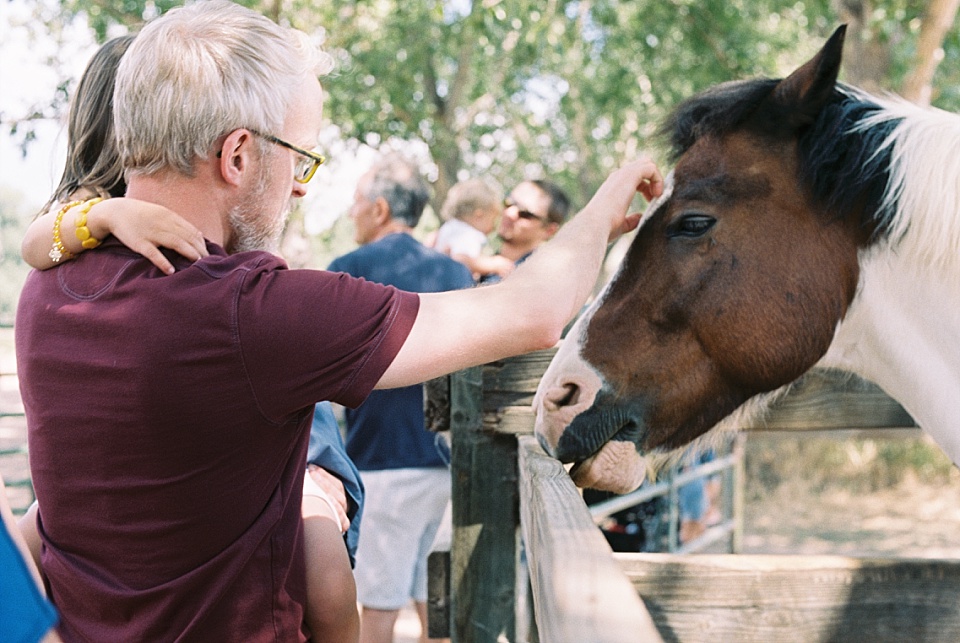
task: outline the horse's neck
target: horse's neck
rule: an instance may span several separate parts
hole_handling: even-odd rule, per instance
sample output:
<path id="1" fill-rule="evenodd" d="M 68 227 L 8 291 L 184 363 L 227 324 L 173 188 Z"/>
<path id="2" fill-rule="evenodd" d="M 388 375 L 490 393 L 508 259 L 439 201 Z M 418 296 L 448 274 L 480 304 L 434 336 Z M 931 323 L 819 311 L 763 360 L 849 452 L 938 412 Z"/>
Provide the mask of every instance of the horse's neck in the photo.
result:
<path id="1" fill-rule="evenodd" d="M 876 252 L 861 259 L 861 280 L 859 292 L 845 318 L 839 326 L 833 343 L 819 365 L 848 370 L 875 382 L 908 411 L 923 429 L 933 437 L 955 463 L 960 464 L 960 344 L 960 274 L 944 274 L 943 270 L 921 269 L 905 265 L 908 261 L 894 252 Z"/>

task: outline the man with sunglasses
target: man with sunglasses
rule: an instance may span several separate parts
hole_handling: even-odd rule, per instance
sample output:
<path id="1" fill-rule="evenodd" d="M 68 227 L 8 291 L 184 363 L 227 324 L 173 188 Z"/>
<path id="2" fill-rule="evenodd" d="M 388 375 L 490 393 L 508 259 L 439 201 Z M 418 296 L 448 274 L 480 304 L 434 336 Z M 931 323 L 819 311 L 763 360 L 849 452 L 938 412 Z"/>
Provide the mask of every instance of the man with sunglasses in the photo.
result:
<path id="1" fill-rule="evenodd" d="M 539 246 L 553 237 L 565 222 L 570 210 L 570 200 L 560 187 L 546 180 L 527 180 L 517 185 L 504 200 L 504 210 L 500 222 L 498 234 L 502 246 L 495 257 L 480 257 L 485 262 L 489 262 L 485 271 L 482 266 L 477 266 L 479 272 L 484 273 L 479 281 L 483 284 L 497 283 L 507 274 L 527 259 Z"/>
<path id="2" fill-rule="evenodd" d="M 110 237 L 66 265 L 29 275 L 18 305 L 16 348 L 20 386 L 27 418 L 32 475 L 40 508 L 36 526 L 43 542 L 42 566 L 65 640 L 304 641 L 312 636 L 302 622 L 307 593 L 301 499 L 313 404 L 324 399 L 355 408 L 374 390 L 409 386 L 460 369 L 553 345 L 592 290 L 608 242 L 637 225 L 639 217 L 625 214 L 637 190 L 649 199 L 662 192 L 662 176 L 649 159 L 629 162 L 605 181 L 587 207 L 501 285 L 422 295 L 327 271 L 291 270 L 269 250 L 275 248 L 292 198 L 302 197 L 319 160 L 311 150 L 322 126 L 321 60 L 305 34 L 280 27 L 255 12 L 225 0 L 209 0 L 174 9 L 145 26 L 122 59 L 115 88 L 115 128 L 130 197 L 166 206 L 202 231 L 209 255 L 193 263 L 168 253 L 177 270 L 169 277 Z"/>

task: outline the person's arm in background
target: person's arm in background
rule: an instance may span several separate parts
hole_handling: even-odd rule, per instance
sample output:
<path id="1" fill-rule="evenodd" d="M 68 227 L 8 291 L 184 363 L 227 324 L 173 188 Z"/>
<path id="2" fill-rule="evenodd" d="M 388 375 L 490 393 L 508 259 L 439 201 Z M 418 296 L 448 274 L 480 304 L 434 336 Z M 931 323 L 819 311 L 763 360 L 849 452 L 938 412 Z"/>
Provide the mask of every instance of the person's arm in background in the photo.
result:
<path id="1" fill-rule="evenodd" d="M 475 278 L 486 275 L 495 274 L 504 277 L 512 273 L 516 266 L 515 262 L 500 255 L 485 255 L 471 256 L 455 254 L 451 257 L 463 264 L 471 271 Z"/>
<path id="2" fill-rule="evenodd" d="M 359 506 L 362 502 L 362 488 L 356 468 L 346 454 L 337 420 L 329 402 L 321 402 L 315 405 L 307 462 L 308 479 L 305 483 L 302 512 L 304 524 L 304 549 L 307 568 L 307 605 L 304 618 L 315 640 L 356 641 L 359 634 L 359 614 L 356 607 L 356 588 L 352 573 L 359 527 Z M 321 494 L 307 493 L 309 479 L 322 488 Z M 326 519 L 331 509 L 336 515 L 336 522 Z M 325 494 L 329 502 L 320 499 Z"/>
<path id="3" fill-rule="evenodd" d="M 627 209 L 638 191 L 649 201 L 663 192 L 663 178 L 653 161 L 645 158 L 627 164 L 610 175 L 584 209 L 561 229 L 554 238 L 544 244 L 507 279 L 489 287 L 420 295 L 420 307 L 411 331 L 395 359 L 378 383 L 376 388 L 391 388 L 421 382 L 460 369 L 553 346 L 559 339 L 568 321 L 579 312 L 592 291 L 599 273 L 608 243 L 639 224 L 639 214 L 627 215 Z"/>
<path id="4" fill-rule="evenodd" d="M 204 238 L 197 228 L 169 209 L 158 205 L 126 198 L 114 198 L 97 203 L 88 210 L 86 225 L 92 237 L 101 240 L 111 233 L 130 249 L 142 255 L 167 274 L 172 273 L 173 267 L 160 251 L 159 247 L 166 247 L 194 261 L 207 255 Z M 50 256 L 53 240 L 53 229 L 58 213 L 66 204 L 58 203 L 30 224 L 21 245 L 21 253 L 25 262 L 34 268 L 43 270 L 59 265 Z M 60 223 L 60 238 L 65 250 L 72 254 L 59 261 L 67 260 L 85 250 L 75 232 L 77 219 L 81 216 L 81 206 L 74 206 L 65 212 Z"/>

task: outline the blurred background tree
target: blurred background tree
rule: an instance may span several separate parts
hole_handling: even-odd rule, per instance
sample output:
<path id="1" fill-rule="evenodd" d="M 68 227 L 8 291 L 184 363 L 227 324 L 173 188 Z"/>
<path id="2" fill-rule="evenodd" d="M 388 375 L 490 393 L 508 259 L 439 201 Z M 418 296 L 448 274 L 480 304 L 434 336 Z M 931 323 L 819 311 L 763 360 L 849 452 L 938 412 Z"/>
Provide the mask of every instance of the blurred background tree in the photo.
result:
<path id="1" fill-rule="evenodd" d="M 610 170 L 643 149 L 663 158 L 653 133 L 667 112 L 682 99 L 716 82 L 759 75 L 782 76 L 809 57 L 841 22 L 850 24 L 842 79 L 866 88 L 897 91 L 948 110 L 960 110 L 960 34 L 954 22 L 960 0 L 415 0 L 360 0 L 317 3 L 307 0 L 243 0 L 245 4 L 280 22 L 309 32 L 337 60 L 337 68 L 325 81 L 331 167 L 367 148 L 414 147 L 434 184 L 436 209 L 455 180 L 483 175 L 508 188 L 524 178 L 549 177 L 569 191 L 577 207 L 582 206 Z M 39 37 L 61 38 L 66 24 L 84 21 L 99 42 L 181 3 L 168 0 L 61 0 L 54 8 L 38 2 L 32 27 Z M 293 265 L 321 265 L 350 246 L 349 225 L 337 219 L 347 208 L 324 200 L 327 216 L 319 227 L 295 212 L 283 247 Z M 22 114 L 2 114 L 3 126 L 28 145 L 34 121 L 61 117 L 75 80 L 65 77 L 48 102 Z"/>

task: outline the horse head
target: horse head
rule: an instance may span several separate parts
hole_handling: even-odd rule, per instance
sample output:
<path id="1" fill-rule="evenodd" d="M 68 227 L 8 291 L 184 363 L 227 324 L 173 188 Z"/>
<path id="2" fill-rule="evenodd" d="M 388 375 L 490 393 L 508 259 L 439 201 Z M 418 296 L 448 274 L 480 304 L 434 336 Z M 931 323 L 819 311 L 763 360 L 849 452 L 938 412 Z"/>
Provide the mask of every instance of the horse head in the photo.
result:
<path id="1" fill-rule="evenodd" d="M 671 136 L 676 162 L 663 195 L 649 207 L 617 274 L 573 327 L 541 381 L 534 403 L 537 414 L 536 433 L 545 450 L 562 461 L 578 463 L 571 472 L 577 484 L 624 493 L 640 485 L 648 469 L 648 456 L 661 457 L 687 445 L 762 394 L 776 390 L 798 378 L 825 354 L 858 286 L 858 249 L 875 233 L 854 214 L 864 205 L 855 199 L 841 207 L 820 196 L 813 183 L 843 180 L 835 176 L 809 176 L 801 157 L 804 141 L 824 110 L 835 109 L 839 92 L 836 86 L 844 35 L 841 27 L 812 59 L 783 80 L 742 81 L 719 85 L 681 104 L 663 129 Z"/>

